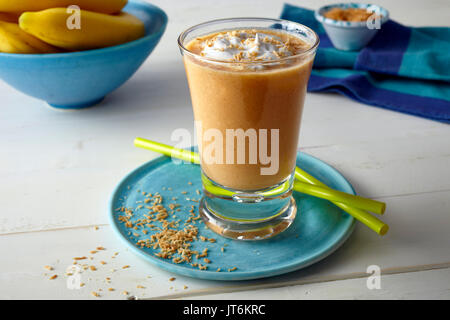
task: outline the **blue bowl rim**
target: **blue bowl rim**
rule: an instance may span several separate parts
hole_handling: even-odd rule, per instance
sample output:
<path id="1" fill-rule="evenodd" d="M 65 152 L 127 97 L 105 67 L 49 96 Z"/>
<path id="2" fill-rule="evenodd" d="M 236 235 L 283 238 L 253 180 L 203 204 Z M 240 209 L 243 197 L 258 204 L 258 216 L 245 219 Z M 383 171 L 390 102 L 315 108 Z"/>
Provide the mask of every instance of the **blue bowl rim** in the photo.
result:
<path id="1" fill-rule="evenodd" d="M 374 4 L 364 3 L 351 3 L 339 3 L 328 5 L 323 6 L 316 10 L 315 15 L 316 20 L 324 24 L 337 27 L 353 28 L 357 28 L 366 27 L 366 21 L 358 22 L 339 21 L 334 19 L 326 18 L 323 14 L 327 11 L 333 8 L 339 7 L 340 8 L 362 8 L 366 9 L 369 8 L 373 8 L 382 14 L 381 23 L 382 24 L 389 20 L 389 11 L 383 7 Z"/>
<path id="2" fill-rule="evenodd" d="M 163 18 L 163 22 L 160 28 L 156 31 L 136 40 L 132 41 L 122 44 L 114 46 L 104 48 L 80 51 L 72 52 L 57 53 L 29 54 L 5 53 L 0 53 L 0 58 L 4 57 L 7 58 L 31 59 L 32 58 L 46 59 L 61 58 L 69 58 L 91 55 L 101 55 L 135 46 L 161 36 L 164 33 L 168 23 L 168 17 L 166 13 L 160 8 L 150 3 L 139 0 L 129 0 L 130 3 L 136 3 L 145 6 L 154 10 Z"/>

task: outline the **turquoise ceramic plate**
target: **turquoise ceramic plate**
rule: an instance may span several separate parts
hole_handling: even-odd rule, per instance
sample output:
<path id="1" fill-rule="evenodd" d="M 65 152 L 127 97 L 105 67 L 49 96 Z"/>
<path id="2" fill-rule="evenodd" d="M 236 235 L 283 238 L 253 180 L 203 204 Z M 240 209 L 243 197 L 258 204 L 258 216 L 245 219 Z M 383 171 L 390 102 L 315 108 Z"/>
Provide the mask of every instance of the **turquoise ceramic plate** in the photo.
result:
<path id="1" fill-rule="evenodd" d="M 173 202 L 180 204 L 182 210 L 176 213 L 178 219 L 188 219 L 190 207 L 195 204 L 196 214 L 199 210 L 197 200 L 201 197 L 195 190 L 201 190 L 200 166 L 191 164 L 174 164 L 169 157 L 160 157 L 138 168 L 125 177 L 116 188 L 110 201 L 110 210 L 109 214 L 113 228 L 122 240 L 139 255 L 158 267 L 177 274 L 198 278 L 216 280 L 241 280 L 263 278 L 282 274 L 303 268 L 325 258 L 342 245 L 352 232 L 355 222 L 352 217 L 327 201 L 298 193 L 294 195 L 299 209 L 296 219 L 290 228 L 283 233 L 271 239 L 260 241 L 244 242 L 222 238 L 205 227 L 201 220 L 197 220 L 199 235 L 216 239 L 215 243 L 195 241 L 191 247 L 200 251 L 206 248 L 210 249 L 208 257 L 211 261 L 207 270 L 201 270 L 186 263 L 178 264 L 154 256 L 155 250 L 151 248 L 141 248 L 135 244 L 137 240 L 147 238 L 150 233 L 146 235 L 139 231 L 129 229 L 118 219 L 123 214 L 115 209 L 122 207 L 135 208 L 144 200 L 143 191 L 152 193 L 160 192 L 166 205 Z M 299 153 L 297 159 L 298 166 L 333 188 L 354 194 L 353 188 L 339 172 L 322 161 L 304 153 Z M 137 219 L 149 211 L 144 208 L 134 210 L 133 219 Z M 172 201 L 172 197 L 177 197 L 177 201 Z M 229 272 L 234 266 L 238 269 Z M 222 270 L 217 272 L 218 267 Z"/>

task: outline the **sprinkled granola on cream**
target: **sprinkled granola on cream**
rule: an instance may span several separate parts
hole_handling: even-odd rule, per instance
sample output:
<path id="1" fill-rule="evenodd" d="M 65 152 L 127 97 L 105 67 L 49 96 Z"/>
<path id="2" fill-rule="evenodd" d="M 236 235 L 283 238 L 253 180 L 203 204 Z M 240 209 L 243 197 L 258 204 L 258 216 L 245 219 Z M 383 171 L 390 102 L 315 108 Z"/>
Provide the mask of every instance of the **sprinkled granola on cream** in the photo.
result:
<path id="1" fill-rule="evenodd" d="M 296 41 L 292 41 L 293 37 L 281 33 L 271 32 L 263 30 L 234 30 L 219 33 L 203 38 L 197 38 L 200 43 L 200 55 L 204 57 L 223 61 L 244 62 L 272 61 L 291 56 L 306 48 L 306 44 L 299 39 Z"/>

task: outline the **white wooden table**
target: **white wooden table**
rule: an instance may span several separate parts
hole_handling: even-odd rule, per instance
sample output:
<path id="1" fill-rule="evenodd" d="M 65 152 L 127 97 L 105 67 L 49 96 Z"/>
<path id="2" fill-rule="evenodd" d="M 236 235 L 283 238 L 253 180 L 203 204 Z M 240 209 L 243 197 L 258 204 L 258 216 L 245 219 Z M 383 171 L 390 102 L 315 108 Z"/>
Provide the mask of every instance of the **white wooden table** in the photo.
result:
<path id="1" fill-rule="evenodd" d="M 275 278 L 237 283 L 204 281 L 178 276 L 172 283 L 168 280 L 172 275 L 151 265 L 132 254 L 113 233 L 107 219 L 107 202 L 115 184 L 128 172 L 158 155 L 133 147 L 133 139 L 139 135 L 171 144 L 170 135 L 175 128 L 192 128 L 193 118 L 184 71 L 176 43 L 177 35 L 187 27 L 202 21 L 223 17 L 248 16 L 276 17 L 281 13 L 282 1 L 276 1 L 200 0 L 191 1 L 159 0 L 153 2 L 168 12 L 170 21 L 166 34 L 150 58 L 131 80 L 95 108 L 74 112 L 63 112 L 50 109 L 42 102 L 26 96 L 0 82 L 0 299 L 99 299 L 90 295 L 91 290 L 100 293 L 100 299 L 124 299 L 123 289 L 141 298 L 306 299 L 450 298 L 450 126 L 444 124 L 360 104 L 335 94 L 308 94 L 302 128 L 300 146 L 302 150 L 331 164 L 343 173 L 355 187 L 359 194 L 387 202 L 387 213 L 383 219 L 392 226 L 390 232 L 382 238 L 360 224 L 345 245 L 328 258 L 306 269 Z M 398 1 L 378 0 L 377 3 L 388 8 L 393 18 L 402 23 L 423 26 L 448 24 L 448 0 L 430 1 Z M 97 266 L 97 271 L 86 271 L 81 274 L 85 286 L 78 290 L 68 290 L 65 272 L 75 256 L 90 256 L 89 252 L 100 245 L 108 249 L 94 255 L 91 263 Z M 381 289 L 369 290 L 366 286 L 368 265 L 378 265 L 381 269 Z M 326 1 L 304 1 L 290 3 L 316 8 Z M 55 270 L 45 271 L 44 265 L 51 265 Z M 99 260 L 104 260 L 109 264 L 100 266 Z M 111 284 L 105 282 L 105 277 L 111 277 Z M 130 265 L 130 269 L 120 269 L 124 265 Z M 116 288 L 112 293 L 106 290 L 110 287 Z M 49 280 L 54 273 L 58 278 Z"/>

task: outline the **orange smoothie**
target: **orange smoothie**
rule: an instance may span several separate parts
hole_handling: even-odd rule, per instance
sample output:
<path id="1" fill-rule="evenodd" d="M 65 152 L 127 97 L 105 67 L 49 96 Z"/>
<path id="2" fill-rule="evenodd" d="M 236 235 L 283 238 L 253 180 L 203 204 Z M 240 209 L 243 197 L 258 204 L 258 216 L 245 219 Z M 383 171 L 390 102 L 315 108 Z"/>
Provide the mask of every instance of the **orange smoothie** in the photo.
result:
<path id="1" fill-rule="evenodd" d="M 309 50 L 313 45 L 296 36 L 287 32 L 266 29 L 248 30 L 244 29 L 218 32 L 195 38 L 185 45 L 190 54 L 184 54 L 184 62 L 190 90 L 195 119 L 201 126 L 199 141 L 201 146 L 202 170 L 213 181 L 223 186 L 237 190 L 258 190 L 273 186 L 289 178 L 295 168 L 298 140 L 305 95 L 315 53 Z M 231 136 L 234 140 L 233 147 L 227 147 L 225 141 L 229 129 L 241 129 L 249 134 L 245 137 L 245 163 L 237 163 L 239 140 Z M 222 134 L 223 138 L 221 149 L 215 151 L 216 162 L 206 161 L 204 152 L 213 141 L 204 135 L 210 128 Z M 272 156 L 271 164 L 261 158 L 261 130 L 267 130 L 266 150 L 268 156 Z M 257 133 L 257 160 L 251 158 L 255 148 L 251 147 L 252 134 Z M 261 169 L 272 167 L 269 174 L 263 174 Z M 235 159 L 233 163 L 225 161 Z"/>

